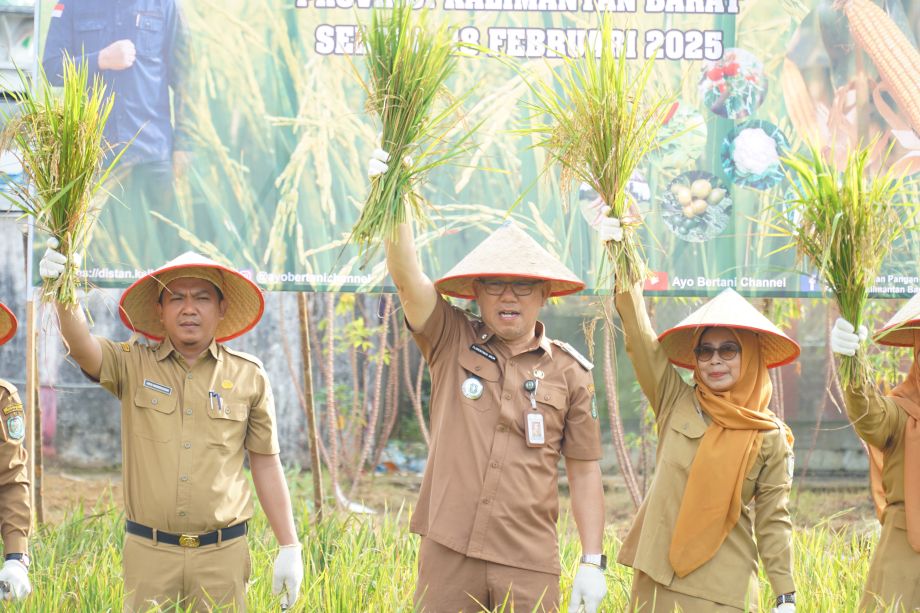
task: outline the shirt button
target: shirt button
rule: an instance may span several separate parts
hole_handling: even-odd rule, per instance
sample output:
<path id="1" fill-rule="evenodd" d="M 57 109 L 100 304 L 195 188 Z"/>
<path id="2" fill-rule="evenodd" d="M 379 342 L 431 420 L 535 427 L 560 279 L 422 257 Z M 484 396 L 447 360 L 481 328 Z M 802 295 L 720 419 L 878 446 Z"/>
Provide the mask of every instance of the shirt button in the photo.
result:
<path id="1" fill-rule="evenodd" d="M 180 511 L 178 514 L 179 516 L 184 517 L 186 516 L 186 512 L 184 511 Z"/>
<path id="2" fill-rule="evenodd" d="M 187 482 L 188 480 L 188 476 L 183 474 L 183 475 L 180 476 L 180 480 L 184 482 Z"/>
<path id="3" fill-rule="evenodd" d="M 492 468 L 497 468 L 499 467 L 499 463 L 497 462 L 492 462 L 491 465 Z"/>
<path id="4" fill-rule="evenodd" d="M 184 446 L 185 449 L 190 449 L 192 445 L 191 442 L 185 442 L 183 446 Z"/>
<path id="5" fill-rule="evenodd" d="M 193 376 L 190 372 L 187 376 L 188 381 L 189 380 L 192 380 Z"/>
<path id="6" fill-rule="evenodd" d="M 481 370 L 481 367 L 479 366 L 475 366 L 474 370 L 478 372 L 479 371 Z"/>
<path id="7" fill-rule="evenodd" d="M 193 412 L 191 408 L 186 408 L 185 412 L 187 416 L 188 415 L 192 415 Z"/>
<path id="8" fill-rule="evenodd" d="M 490 500 L 491 499 L 485 498 L 482 500 L 482 504 L 486 505 L 490 504 Z"/>
<path id="9" fill-rule="evenodd" d="M 157 405 L 158 403 L 158 399 L 155 398 L 151 400 L 151 404 L 153 405 Z"/>
<path id="10" fill-rule="evenodd" d="M 499 433 L 500 432 L 504 432 L 506 429 L 507 428 L 503 425 L 499 425 L 497 429 Z"/>
<path id="11" fill-rule="evenodd" d="M 511 395 L 510 393 L 507 393 L 503 395 L 506 400 L 510 400 L 511 399 Z"/>
<path id="12" fill-rule="evenodd" d="M 544 399 L 548 401 L 549 399 L 550 401 L 550 395 L 546 395 L 545 394 Z"/>

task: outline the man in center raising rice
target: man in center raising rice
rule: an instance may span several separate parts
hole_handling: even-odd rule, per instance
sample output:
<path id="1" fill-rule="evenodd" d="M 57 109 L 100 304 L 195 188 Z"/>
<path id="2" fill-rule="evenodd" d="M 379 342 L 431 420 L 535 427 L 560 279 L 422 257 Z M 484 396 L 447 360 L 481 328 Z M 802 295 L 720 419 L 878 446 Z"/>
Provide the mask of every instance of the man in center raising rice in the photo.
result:
<path id="1" fill-rule="evenodd" d="M 500 607 L 507 601 L 507 611 L 558 611 L 560 569 L 556 529 L 558 511 L 557 466 L 561 454 L 565 459 L 574 515 L 584 554 L 574 581 L 570 612 L 584 602 L 589 613 L 595 613 L 606 592 L 602 551 L 604 507 L 600 467 L 601 448 L 590 363 L 567 344 L 550 339 L 537 317 L 547 298 L 579 292 L 585 284 L 516 225 L 508 223 L 500 227 L 435 284 L 420 268 L 411 227 L 403 223 L 396 239 L 387 243 L 387 265 L 398 291 L 407 323 L 431 370 L 431 446 L 417 507 L 409 527 L 421 536 L 416 606 L 427 613 L 469 612 Z M 478 319 L 448 303 L 440 294 L 477 300 L 481 315 Z"/>

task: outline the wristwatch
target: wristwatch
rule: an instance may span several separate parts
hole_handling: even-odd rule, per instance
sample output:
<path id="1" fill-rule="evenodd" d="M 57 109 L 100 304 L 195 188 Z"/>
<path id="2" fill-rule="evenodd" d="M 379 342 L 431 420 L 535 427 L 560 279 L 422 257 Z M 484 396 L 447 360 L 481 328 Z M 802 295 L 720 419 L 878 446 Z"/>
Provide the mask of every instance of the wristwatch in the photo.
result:
<path id="1" fill-rule="evenodd" d="M 604 572 L 607 568 L 607 557 L 603 554 L 587 554 L 581 556 L 580 561 L 581 563 L 595 566 Z"/>
<path id="2" fill-rule="evenodd" d="M 777 597 L 775 605 L 777 607 L 785 603 L 795 604 L 796 602 L 795 591 L 790 593 L 782 594 Z"/>
<path id="3" fill-rule="evenodd" d="M 30 556 L 26 553 L 9 553 L 5 555 L 5 560 L 16 560 L 20 562 L 28 569 L 31 561 Z"/>

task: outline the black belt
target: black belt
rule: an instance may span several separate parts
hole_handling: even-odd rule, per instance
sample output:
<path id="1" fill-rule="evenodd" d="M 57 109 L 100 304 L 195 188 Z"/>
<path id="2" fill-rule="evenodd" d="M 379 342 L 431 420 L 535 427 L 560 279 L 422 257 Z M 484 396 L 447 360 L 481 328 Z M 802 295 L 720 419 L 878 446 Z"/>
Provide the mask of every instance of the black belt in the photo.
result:
<path id="1" fill-rule="evenodd" d="M 209 545 L 243 536 L 247 533 L 247 521 L 229 527 L 202 534 L 174 534 L 156 530 L 156 543 L 164 543 L 189 548 L 194 548 Z M 131 534 L 149 539 L 154 540 L 154 529 L 126 519 L 126 531 Z"/>

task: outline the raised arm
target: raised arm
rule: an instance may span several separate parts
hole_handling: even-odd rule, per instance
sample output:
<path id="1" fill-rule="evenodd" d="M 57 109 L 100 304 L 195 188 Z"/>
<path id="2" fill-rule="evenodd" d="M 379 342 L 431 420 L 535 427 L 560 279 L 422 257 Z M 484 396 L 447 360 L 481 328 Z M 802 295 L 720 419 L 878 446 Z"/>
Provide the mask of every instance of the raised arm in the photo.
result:
<path id="1" fill-rule="evenodd" d="M 387 268 L 396 286 L 406 319 L 412 330 L 418 331 L 423 328 L 437 304 L 438 294 L 432 281 L 422 270 L 415 247 L 413 232 L 409 224 L 405 223 L 399 226 L 396 241 L 386 241 Z"/>
<path id="2" fill-rule="evenodd" d="M 680 389 L 676 386 L 683 381 L 668 360 L 658 341 L 647 312 L 640 286 L 636 286 L 625 292 L 616 294 L 615 303 L 622 322 L 627 352 L 635 370 L 636 376 L 644 393 L 650 402 L 657 418 L 660 414 L 662 407 L 667 404 L 666 399 L 662 398 L 663 389 Z"/>
<path id="3" fill-rule="evenodd" d="M 79 305 L 68 306 L 56 302 L 56 308 L 60 324 L 61 333 L 70 355 L 87 375 L 98 381 L 101 373 L 103 358 L 102 348 L 98 339 L 91 335 L 85 316 Z M 67 257 L 55 250 L 57 243 L 54 239 L 50 239 L 48 246 L 40 262 L 39 269 L 42 278 L 48 280 L 56 279 L 62 274 L 66 267 L 75 265 L 73 261 L 68 262 Z M 79 255 L 74 255 L 77 265 L 81 259 Z"/>
<path id="4" fill-rule="evenodd" d="M 83 371 L 93 379 L 98 380 L 101 374 L 103 355 L 101 345 L 98 339 L 90 333 L 88 324 L 82 310 L 79 306 L 69 307 L 56 303 L 61 332 L 70 355 Z"/>

